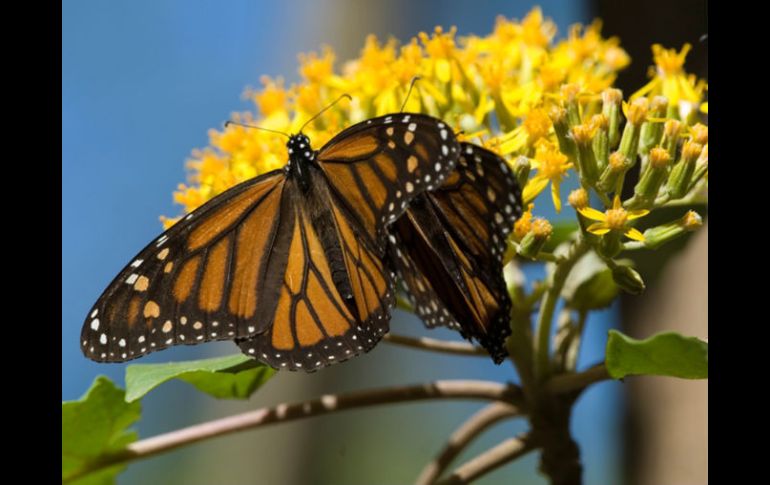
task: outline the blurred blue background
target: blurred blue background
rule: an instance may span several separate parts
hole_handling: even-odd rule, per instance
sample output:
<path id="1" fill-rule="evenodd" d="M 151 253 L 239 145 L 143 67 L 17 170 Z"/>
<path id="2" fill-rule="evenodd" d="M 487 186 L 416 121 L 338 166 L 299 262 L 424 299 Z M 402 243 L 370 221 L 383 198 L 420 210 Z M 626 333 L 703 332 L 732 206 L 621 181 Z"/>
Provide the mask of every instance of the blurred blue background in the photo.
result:
<path id="1" fill-rule="evenodd" d="M 258 86 L 260 75 L 282 76 L 290 83 L 297 80 L 297 55 L 330 44 L 341 62 L 357 54 L 369 32 L 403 41 L 436 25 L 457 25 L 459 35 L 490 33 L 498 14 L 521 19 L 532 6 L 522 2 L 398 1 L 372 3 L 336 0 L 296 2 L 106 2 L 85 0 L 63 3 L 62 46 L 62 400 L 79 399 L 96 375 L 105 374 L 122 385 L 125 364 L 99 365 L 83 358 L 77 342 L 84 315 L 110 280 L 144 244 L 160 232 L 159 215 L 177 215 L 181 208 L 172 204 L 171 193 L 185 178 L 184 161 L 193 148 L 206 146 L 208 128 L 217 127 L 234 112 L 254 108 L 240 97 L 246 86 Z M 211 484 L 216 483 L 411 483 L 453 429 L 483 404 L 433 402 L 369 409 L 268 428 L 210 441 L 130 466 L 119 483 Z M 514 379 L 510 365 L 495 366 L 487 359 L 442 356 L 381 344 L 369 354 L 312 375 L 280 373 L 248 402 L 219 402 L 198 393 L 183 383 L 170 383 L 153 392 L 143 401 L 143 417 L 137 428 L 143 437 L 264 405 L 313 397 L 322 393 L 416 382 L 442 378 Z M 584 456 L 585 484 L 621 482 L 621 385 L 609 382 L 594 386 L 580 398 L 573 416 L 573 430 Z M 617 307 L 591 316 L 580 361 L 583 368 L 602 359 L 607 329 L 618 321 Z M 585 3 L 565 0 L 540 2 L 545 15 L 557 22 L 560 38 L 572 22 L 590 23 L 593 14 Z M 491 474 L 478 483 L 546 483 L 536 472 L 537 456 L 531 455 Z M 229 342 L 177 348 L 143 358 L 145 363 L 200 358 L 236 352 Z M 462 462 L 526 427 L 513 419 L 484 434 L 459 458 Z M 397 311 L 391 327 L 398 333 L 414 335 L 429 334 L 415 317 Z M 547 198 L 538 204 L 538 213 L 558 221 Z M 448 331 L 436 330 L 429 335 L 438 338 L 459 338 Z M 527 277 L 541 277 L 542 267 L 527 266 Z"/>

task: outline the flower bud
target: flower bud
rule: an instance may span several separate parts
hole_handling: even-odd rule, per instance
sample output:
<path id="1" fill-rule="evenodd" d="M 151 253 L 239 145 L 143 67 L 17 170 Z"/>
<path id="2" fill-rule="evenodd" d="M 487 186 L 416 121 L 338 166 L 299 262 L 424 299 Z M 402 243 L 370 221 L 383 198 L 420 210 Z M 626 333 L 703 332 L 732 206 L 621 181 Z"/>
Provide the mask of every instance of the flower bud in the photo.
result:
<path id="1" fill-rule="evenodd" d="M 702 219 L 700 215 L 693 211 L 688 211 L 683 217 L 678 220 L 648 229 L 644 233 L 644 246 L 650 249 L 656 249 L 664 244 L 673 240 L 685 233 L 694 231 L 702 226 Z"/>
<path id="2" fill-rule="evenodd" d="M 642 123 L 646 120 L 648 108 L 648 102 L 646 98 L 638 98 L 628 105 L 626 111 L 627 120 L 620 143 L 619 151 L 623 153 L 630 168 L 636 162 L 636 158 L 638 153 L 639 141 Z"/>
<path id="3" fill-rule="evenodd" d="M 560 151 L 574 161 L 576 157 L 576 150 L 575 143 L 569 135 L 570 131 L 569 123 L 567 119 L 567 111 L 563 108 L 553 106 L 549 112 L 549 113 L 559 145 Z"/>
<path id="4" fill-rule="evenodd" d="M 601 176 L 597 185 L 597 190 L 605 193 L 613 191 L 619 179 L 626 171 L 627 164 L 623 153 L 616 151 L 610 155 L 608 164 Z"/>
<path id="5" fill-rule="evenodd" d="M 595 184 L 598 178 L 598 170 L 594 153 L 592 147 L 592 141 L 594 134 L 594 128 L 586 124 L 573 126 L 571 130 L 571 134 L 577 148 L 578 171 L 581 179 L 585 185 L 592 186 Z"/>
<path id="6" fill-rule="evenodd" d="M 636 196 L 639 200 L 638 204 L 634 203 L 633 207 L 646 207 L 653 203 L 658 194 L 660 188 L 667 176 L 667 169 L 671 159 L 668 152 L 664 148 L 657 147 L 650 150 L 647 163 L 634 190 Z"/>
<path id="7" fill-rule="evenodd" d="M 652 99 L 649 108 L 649 116 L 657 119 L 647 121 L 641 126 L 639 152 L 646 155 L 652 147 L 656 146 L 660 143 L 664 128 L 663 123 L 659 119 L 665 116 L 668 100 L 662 96 L 657 96 Z"/>
<path id="8" fill-rule="evenodd" d="M 675 159 L 679 135 L 683 126 L 680 121 L 673 119 L 668 119 L 664 125 L 664 133 L 661 145 L 663 148 L 667 150 L 672 160 Z"/>
<path id="9" fill-rule="evenodd" d="M 597 170 L 599 174 L 604 170 L 608 163 L 609 151 L 609 141 L 608 132 L 609 122 L 606 116 L 602 114 L 597 114 L 590 119 L 589 123 L 595 130 L 592 146 L 596 160 Z"/>
<path id="10" fill-rule="evenodd" d="M 609 88 L 602 92 L 602 99 L 603 103 L 602 110 L 602 114 L 608 119 L 608 138 L 610 147 L 616 147 L 619 140 L 620 134 L 619 130 L 620 116 L 620 110 L 622 99 L 622 93 L 619 89 Z"/>
<path id="11" fill-rule="evenodd" d="M 514 162 L 513 167 L 513 172 L 518 182 L 520 187 L 525 187 L 527 183 L 529 176 L 531 168 L 530 162 L 528 158 L 524 156 L 518 156 Z"/>
<path id="12" fill-rule="evenodd" d="M 588 207 L 589 203 L 589 196 L 586 190 L 582 188 L 571 191 L 568 197 L 568 202 L 575 210 L 579 210 Z"/>
<path id="13" fill-rule="evenodd" d="M 540 218 L 535 218 L 532 222 L 531 229 L 524 237 L 521 241 L 519 248 L 519 255 L 532 259 L 536 257 L 552 234 L 553 230 L 552 226 L 547 220 Z"/>
<path id="14" fill-rule="evenodd" d="M 643 292 L 645 288 L 645 285 L 643 280 L 639 273 L 629 266 L 621 265 L 615 265 L 612 269 L 612 275 L 613 279 L 618 286 L 629 294 L 637 295 Z"/>
<path id="15" fill-rule="evenodd" d="M 579 111 L 578 96 L 581 90 L 579 84 L 572 83 L 568 84 L 564 84 L 561 88 L 561 94 L 564 99 L 564 103 L 567 113 L 567 118 L 570 126 L 575 126 L 580 124 L 581 122 Z"/>
<path id="16" fill-rule="evenodd" d="M 689 190 L 695 168 L 696 162 L 703 149 L 702 145 L 692 141 L 689 141 L 684 144 L 680 161 L 672 169 L 668 179 L 667 187 L 669 195 L 673 199 L 678 199 L 684 197 Z"/>

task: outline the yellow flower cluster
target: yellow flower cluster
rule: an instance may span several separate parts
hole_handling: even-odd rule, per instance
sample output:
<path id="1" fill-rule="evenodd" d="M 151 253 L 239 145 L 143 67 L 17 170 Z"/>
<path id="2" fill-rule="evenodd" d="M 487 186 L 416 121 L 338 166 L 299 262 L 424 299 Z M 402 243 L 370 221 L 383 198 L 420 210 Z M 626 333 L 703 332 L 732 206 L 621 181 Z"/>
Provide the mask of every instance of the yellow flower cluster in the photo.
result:
<path id="1" fill-rule="evenodd" d="M 405 111 L 425 113 L 440 118 L 464 134 L 460 138 L 481 144 L 512 161 L 521 156 L 529 160 L 532 172 L 524 189 L 525 202 L 529 203 L 550 184 L 554 207 L 561 209 L 559 186 L 569 172 L 580 169 L 579 150 L 558 138 L 560 127 L 576 125 L 562 120 L 584 119 L 585 137 L 607 129 L 609 118 L 601 116 L 603 92 L 612 87 L 618 72 L 631 62 L 616 38 L 602 38 L 598 21 L 588 26 L 573 25 L 565 39 L 555 42 L 556 26 L 536 8 L 520 21 L 498 17 L 491 35 L 458 37 L 454 28 L 446 31 L 438 26 L 432 33 L 421 33 L 401 46 L 393 39 L 381 43 L 374 35 L 367 38 L 359 57 L 335 68 L 335 53 L 329 48 L 299 57 L 301 81 L 286 87 L 282 79 L 261 78 L 262 88 L 248 92 L 259 114 L 243 113 L 233 115 L 234 120 L 292 134 L 321 109 L 345 93 L 353 99 L 341 101 L 303 129 L 317 148 L 346 127 L 371 117 L 399 111 L 406 100 Z M 285 139 L 272 133 L 231 125 L 225 129 L 209 131 L 210 146 L 194 152 L 188 163 L 189 184 L 181 184 L 173 197 L 188 212 L 237 183 L 285 165 L 287 158 Z M 696 104 L 701 102 L 705 85 L 685 76 L 682 66 L 687 48 L 678 53 L 655 46 L 656 76 L 638 95 L 664 95 L 677 102 L 684 100 Z M 407 101 L 411 80 L 420 77 Z M 176 220 L 163 218 L 167 228 Z"/>

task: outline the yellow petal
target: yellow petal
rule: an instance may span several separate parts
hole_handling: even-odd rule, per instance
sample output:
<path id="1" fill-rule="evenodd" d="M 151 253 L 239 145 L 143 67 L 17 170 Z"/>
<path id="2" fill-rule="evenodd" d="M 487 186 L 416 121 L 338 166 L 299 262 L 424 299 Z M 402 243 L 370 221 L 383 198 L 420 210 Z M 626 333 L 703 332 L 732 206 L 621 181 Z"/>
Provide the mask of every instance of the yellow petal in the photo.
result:
<path id="1" fill-rule="evenodd" d="M 527 204 L 533 200 L 544 190 L 548 183 L 548 179 L 535 176 L 528 182 L 524 189 L 523 194 L 524 203 Z"/>
<path id="2" fill-rule="evenodd" d="M 646 215 L 651 211 L 647 210 L 634 210 L 632 211 L 628 211 L 627 214 L 627 220 L 632 220 L 640 218 Z"/>
<path id="3" fill-rule="evenodd" d="M 505 154 L 509 154 L 519 150 L 526 144 L 528 138 L 527 134 L 522 127 L 518 127 L 511 132 L 512 136 L 505 141 L 500 145 L 500 152 L 505 155 Z"/>
<path id="4" fill-rule="evenodd" d="M 587 207 L 579 209 L 580 214 L 589 219 L 597 221 L 602 221 L 602 222 L 606 220 L 606 215 L 599 211 L 590 207 Z"/>
<path id="5" fill-rule="evenodd" d="M 621 208 L 622 206 L 620 199 L 620 196 L 616 194 L 613 201 L 613 209 L 615 209 L 616 210 Z"/>
<path id="6" fill-rule="evenodd" d="M 437 59 L 435 63 L 436 69 L 436 74 L 439 80 L 447 84 L 451 79 L 451 65 L 448 59 Z"/>
<path id="7" fill-rule="evenodd" d="M 593 234 L 598 235 L 603 235 L 609 232 L 611 230 L 603 223 L 594 223 L 587 228 L 587 231 Z"/>
<path id="8" fill-rule="evenodd" d="M 631 239 L 642 242 L 645 240 L 644 236 L 641 232 L 634 228 L 629 228 L 625 233 L 625 235 Z"/>
<path id="9" fill-rule="evenodd" d="M 551 188 L 552 197 L 555 209 L 558 214 L 561 210 L 561 201 L 559 195 L 559 183 L 555 181 L 552 181 Z"/>
<path id="10" fill-rule="evenodd" d="M 705 102 L 701 104 L 700 111 L 705 114 L 708 114 L 708 102 Z"/>

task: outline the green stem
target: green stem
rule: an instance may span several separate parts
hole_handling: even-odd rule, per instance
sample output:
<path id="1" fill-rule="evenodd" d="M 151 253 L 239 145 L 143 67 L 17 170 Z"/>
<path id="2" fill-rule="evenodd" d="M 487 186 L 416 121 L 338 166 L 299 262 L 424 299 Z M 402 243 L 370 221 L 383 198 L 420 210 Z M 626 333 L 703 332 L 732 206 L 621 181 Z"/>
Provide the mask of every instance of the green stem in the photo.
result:
<path id="1" fill-rule="evenodd" d="M 550 339 L 553 316 L 556 304 L 567 277 L 576 262 L 589 250 L 590 246 L 585 239 L 581 237 L 571 247 L 566 257 L 556 266 L 547 283 L 548 288 L 543 298 L 538 317 L 535 344 L 535 376 L 537 382 L 542 382 L 549 377 L 550 369 Z"/>
<path id="2" fill-rule="evenodd" d="M 569 371 L 574 371 L 576 367 L 578 355 L 580 350 L 582 337 L 588 312 L 585 310 L 580 310 L 578 313 L 578 321 L 572 337 L 567 348 L 566 359 L 566 369 Z"/>

